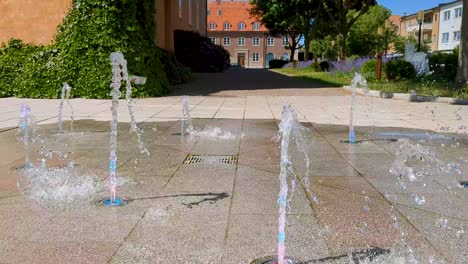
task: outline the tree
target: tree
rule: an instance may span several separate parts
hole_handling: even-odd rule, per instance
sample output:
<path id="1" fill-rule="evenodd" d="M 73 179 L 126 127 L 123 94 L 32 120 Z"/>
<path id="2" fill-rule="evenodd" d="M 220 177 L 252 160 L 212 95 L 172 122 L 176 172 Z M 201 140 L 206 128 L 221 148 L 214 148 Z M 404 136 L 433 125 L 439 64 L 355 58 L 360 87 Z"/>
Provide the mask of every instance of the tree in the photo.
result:
<path id="1" fill-rule="evenodd" d="M 295 50 L 301 47 L 299 43 L 301 38 L 304 37 L 306 46 L 307 49 L 312 35 L 312 30 L 314 22 L 314 16 L 318 6 L 318 0 L 251 0 L 252 7 L 249 13 L 269 29 L 270 33 L 277 35 L 288 35 L 288 44 L 287 48 L 291 49 L 290 62 L 294 59 Z"/>
<path id="2" fill-rule="evenodd" d="M 366 56 L 373 56 L 376 52 L 385 50 L 385 38 L 387 38 L 387 44 L 390 43 L 393 38 L 394 32 L 391 28 L 385 30 L 385 23 L 391 14 L 391 10 L 379 5 L 370 7 L 368 12 L 362 15 L 351 28 L 348 39 L 348 48 L 347 53 L 351 55 Z M 355 16 L 357 11 L 350 11 L 350 16 Z M 383 29 L 381 36 L 378 32 L 378 27 Z"/>
<path id="3" fill-rule="evenodd" d="M 407 37 L 397 36 L 393 41 L 394 46 L 394 50 L 398 53 L 403 54 L 405 54 L 405 47 L 407 43 L 413 43 L 416 47 L 418 44 L 418 39 L 413 35 L 408 35 Z M 421 52 L 426 52 L 430 51 L 429 40 L 423 40 L 421 47 Z"/>
<path id="4" fill-rule="evenodd" d="M 362 15 L 368 11 L 370 7 L 376 5 L 376 0 L 322 0 L 321 3 L 327 17 L 321 16 L 321 19 L 325 20 L 329 20 L 334 26 L 337 33 L 339 37 L 340 55 L 340 59 L 343 60 L 346 58 L 347 42 L 348 34 L 351 28 Z"/>
<path id="5" fill-rule="evenodd" d="M 335 43 L 335 39 L 331 36 L 327 36 L 325 37 L 317 38 L 311 41 L 310 43 L 310 47 L 309 51 L 313 53 L 316 59 L 317 58 L 321 58 L 323 61 L 324 59 L 331 60 L 336 60 L 338 52 L 338 50 L 334 44 Z"/>
<path id="6" fill-rule="evenodd" d="M 457 72 L 456 83 L 457 88 L 460 88 L 466 85 L 468 81 L 468 10 L 467 12 L 468 4 L 468 0 L 463 0 L 463 4 L 464 8 L 463 10 L 461 30 L 460 50 L 459 55 L 459 63 Z"/>

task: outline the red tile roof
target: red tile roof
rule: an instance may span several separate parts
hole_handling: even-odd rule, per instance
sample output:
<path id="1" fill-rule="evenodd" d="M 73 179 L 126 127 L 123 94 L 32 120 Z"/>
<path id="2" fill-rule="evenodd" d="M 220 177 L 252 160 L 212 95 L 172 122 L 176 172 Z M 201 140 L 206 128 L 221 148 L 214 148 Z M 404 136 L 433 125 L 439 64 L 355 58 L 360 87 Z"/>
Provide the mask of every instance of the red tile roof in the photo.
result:
<path id="1" fill-rule="evenodd" d="M 210 31 L 209 24 L 213 21 L 216 25 L 215 31 L 223 31 L 225 21 L 231 23 L 231 29 L 228 31 L 239 31 L 239 25 L 241 22 L 245 23 L 246 27 L 244 31 L 253 31 L 253 23 L 258 22 L 260 26 L 259 31 L 268 31 L 266 27 L 262 25 L 259 21 L 251 17 L 249 10 L 251 7 L 249 1 L 235 1 L 237 0 L 227 1 L 208 1 L 208 8 L 209 12 L 207 16 L 207 30 Z M 218 15 L 218 10 L 221 10 L 221 15 Z"/>

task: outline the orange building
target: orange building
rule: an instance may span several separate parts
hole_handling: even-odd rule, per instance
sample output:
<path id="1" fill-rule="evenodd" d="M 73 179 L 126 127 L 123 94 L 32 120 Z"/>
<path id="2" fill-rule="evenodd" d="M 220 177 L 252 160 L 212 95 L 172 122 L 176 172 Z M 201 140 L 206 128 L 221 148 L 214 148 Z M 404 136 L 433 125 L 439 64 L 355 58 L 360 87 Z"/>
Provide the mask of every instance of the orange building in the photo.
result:
<path id="1" fill-rule="evenodd" d="M 67 11 L 71 5 L 72 0 L 4 0 L 0 2 L 0 43 L 5 42 L 12 38 L 17 38 L 29 43 L 42 44 L 50 44 L 56 31 L 57 26 L 61 23 Z M 174 30 L 179 29 L 197 31 L 202 35 L 206 35 L 206 16 L 207 0 L 155 0 L 155 18 L 156 26 L 155 43 L 160 47 L 169 50 L 173 50 L 174 44 L 174 38 L 173 34 Z"/>
<path id="2" fill-rule="evenodd" d="M 432 51 L 438 50 L 439 23 L 440 17 L 440 7 L 435 7 L 424 11 L 424 18 L 421 25 L 421 37 L 424 41 L 428 42 Z M 400 36 L 407 37 L 405 36 L 413 35 L 417 40 L 419 37 L 419 24 L 417 20 L 417 13 L 413 14 L 401 16 L 400 32 Z"/>
<path id="3" fill-rule="evenodd" d="M 268 62 L 273 59 L 282 59 L 289 60 L 290 50 L 286 49 L 288 45 L 288 37 L 284 36 L 275 36 L 271 35 L 266 27 L 250 15 L 249 10 L 251 6 L 248 0 L 208 0 L 207 30 L 207 34 L 213 43 L 223 46 L 231 55 L 231 63 L 237 64 L 242 67 L 251 68 L 264 68 L 268 67 Z"/>

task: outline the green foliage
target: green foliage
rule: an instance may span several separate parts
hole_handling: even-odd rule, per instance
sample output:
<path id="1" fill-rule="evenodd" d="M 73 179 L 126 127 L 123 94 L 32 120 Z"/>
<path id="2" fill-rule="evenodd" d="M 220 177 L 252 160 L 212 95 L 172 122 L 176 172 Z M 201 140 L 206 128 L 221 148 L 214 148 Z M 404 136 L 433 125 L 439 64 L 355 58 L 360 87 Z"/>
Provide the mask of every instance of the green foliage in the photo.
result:
<path id="1" fill-rule="evenodd" d="M 401 36 L 395 37 L 393 42 L 396 53 L 405 54 L 405 45 L 408 43 L 413 43 L 415 47 L 416 52 L 417 51 L 418 43 L 418 39 L 412 35 L 408 35 L 407 37 L 403 37 Z M 421 40 L 421 52 L 427 52 L 431 50 L 430 46 L 429 45 L 429 40 Z"/>
<path id="2" fill-rule="evenodd" d="M 315 39 L 310 42 L 310 47 L 309 51 L 313 53 L 316 57 L 323 58 L 330 60 L 337 60 L 338 48 L 334 43 L 335 39 L 331 36 L 326 36 L 324 37 L 319 39 Z"/>
<path id="3" fill-rule="evenodd" d="M 376 75 L 377 61 L 376 62 L 375 58 L 364 63 L 361 69 L 361 73 L 365 78 L 368 81 L 376 79 Z"/>
<path id="4" fill-rule="evenodd" d="M 384 64 L 384 71 L 386 75 L 388 80 L 396 80 L 396 81 L 404 79 L 413 79 L 417 76 L 416 71 L 413 65 L 410 63 L 406 61 L 402 60 L 392 60 L 394 61 L 389 61 Z"/>
<path id="5" fill-rule="evenodd" d="M 431 54 L 429 58 L 429 65 L 431 73 L 433 74 L 429 76 L 434 79 L 447 80 L 454 80 L 456 76 L 458 68 L 458 61 L 459 51 L 455 50 L 451 53 L 445 53 L 439 52 Z"/>
<path id="6" fill-rule="evenodd" d="M 378 27 L 385 29 L 385 21 L 391 16 L 391 11 L 383 6 L 377 5 L 370 7 L 368 12 L 359 17 L 356 22 L 351 28 L 348 40 L 348 54 L 363 56 L 373 56 L 377 51 L 381 51 L 385 50 L 385 39 L 388 45 L 394 34 L 391 29 L 383 30 L 382 34 L 378 34 Z M 357 11 L 352 11 L 349 15 L 354 16 Z"/>
<path id="7" fill-rule="evenodd" d="M 153 0 L 73 0 L 71 8 L 64 19 L 63 23 L 59 26 L 52 45 L 48 46 L 35 46 L 27 44 L 23 44 L 19 41 L 10 41 L 8 46 L 2 46 L 0 57 L 1 70 L 7 73 L 6 81 L 0 81 L 0 95 L 15 95 L 19 97 L 48 98 L 57 98 L 61 89 L 62 82 L 68 82 L 72 87 L 72 97 L 97 98 L 109 98 L 109 84 L 111 77 L 111 69 L 109 59 L 111 53 L 118 50 L 122 51 L 128 62 L 129 74 L 147 77 L 147 83 L 142 86 L 134 86 L 133 95 L 137 97 L 150 96 L 158 96 L 168 92 L 169 83 L 178 83 L 188 80 L 190 73 L 186 68 L 180 66 L 170 54 L 166 53 L 155 47 L 153 40 L 154 28 L 153 19 Z M 166 71 L 171 79 L 168 80 Z"/>

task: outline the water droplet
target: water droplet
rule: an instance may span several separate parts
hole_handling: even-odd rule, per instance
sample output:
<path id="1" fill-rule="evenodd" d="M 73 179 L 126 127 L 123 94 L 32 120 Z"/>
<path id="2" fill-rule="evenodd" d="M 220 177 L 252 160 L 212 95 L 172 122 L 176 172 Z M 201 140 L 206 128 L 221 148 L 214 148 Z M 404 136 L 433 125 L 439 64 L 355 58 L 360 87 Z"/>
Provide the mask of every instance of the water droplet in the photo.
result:
<path id="1" fill-rule="evenodd" d="M 465 230 L 460 230 L 456 232 L 457 239 L 458 238 L 460 239 L 463 238 L 465 232 L 463 231 Z"/>
<path id="2" fill-rule="evenodd" d="M 426 202 L 424 197 L 422 196 L 418 196 L 417 194 L 413 193 L 411 196 L 411 197 L 415 202 L 418 205 L 424 205 Z"/>
<path id="3" fill-rule="evenodd" d="M 448 229 L 451 227 L 448 224 L 448 220 L 446 218 L 442 218 L 437 221 L 437 226 L 444 229 Z"/>

